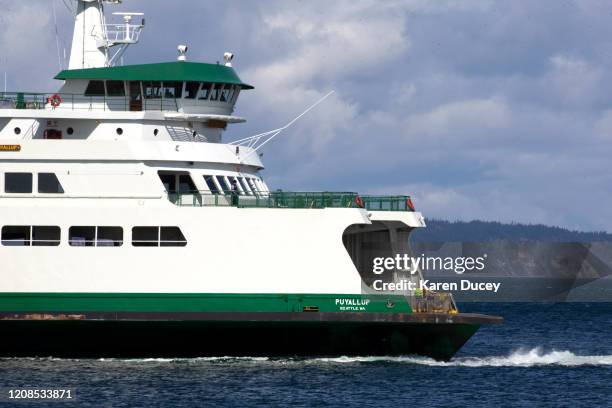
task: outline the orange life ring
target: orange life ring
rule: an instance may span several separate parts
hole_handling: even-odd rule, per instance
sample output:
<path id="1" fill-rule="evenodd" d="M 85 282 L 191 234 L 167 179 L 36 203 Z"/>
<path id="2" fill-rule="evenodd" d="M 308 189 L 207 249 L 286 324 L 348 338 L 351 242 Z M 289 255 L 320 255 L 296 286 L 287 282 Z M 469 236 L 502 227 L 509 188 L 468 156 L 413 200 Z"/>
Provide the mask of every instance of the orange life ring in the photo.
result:
<path id="1" fill-rule="evenodd" d="M 47 102 L 54 108 L 57 108 L 62 103 L 62 99 L 60 95 L 56 93 L 51 96 L 47 98 Z"/>
<path id="2" fill-rule="evenodd" d="M 355 203 L 358 207 L 363 208 L 364 208 L 364 204 L 363 201 L 360 196 L 357 195 L 355 198 Z"/>

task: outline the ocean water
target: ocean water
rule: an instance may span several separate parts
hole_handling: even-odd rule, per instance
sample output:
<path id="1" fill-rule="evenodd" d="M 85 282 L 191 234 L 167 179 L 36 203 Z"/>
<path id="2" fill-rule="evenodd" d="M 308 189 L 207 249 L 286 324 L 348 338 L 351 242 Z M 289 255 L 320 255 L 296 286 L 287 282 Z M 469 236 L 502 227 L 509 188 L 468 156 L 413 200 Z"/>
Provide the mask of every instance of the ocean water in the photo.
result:
<path id="1" fill-rule="evenodd" d="M 506 320 L 504 324 L 483 327 L 451 362 L 440 362 L 419 356 L 385 357 L 286 359 L 248 358 L 224 358 L 107 360 L 25 359 L 0 359 L 0 387 L 73 388 L 76 392 L 76 402 L 54 403 L 32 403 L 33 406 L 189 407 L 193 406 L 238 407 L 252 406 L 375 407 L 395 406 L 436 407 L 440 406 L 597 407 L 612 406 L 612 303 L 467 303 L 459 306 L 465 311 L 502 315 Z M 31 404 L 5 402 L 3 406 L 26 406 Z"/>

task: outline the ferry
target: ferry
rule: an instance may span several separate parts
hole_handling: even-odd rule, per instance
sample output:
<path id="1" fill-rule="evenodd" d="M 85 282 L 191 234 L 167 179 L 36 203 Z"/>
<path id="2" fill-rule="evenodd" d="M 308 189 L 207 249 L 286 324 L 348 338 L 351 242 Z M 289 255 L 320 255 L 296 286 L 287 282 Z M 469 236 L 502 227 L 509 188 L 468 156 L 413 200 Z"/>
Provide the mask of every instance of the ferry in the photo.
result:
<path id="1" fill-rule="evenodd" d="M 226 52 L 221 63 L 190 62 L 184 45 L 179 46 L 177 60 L 135 65 L 121 65 L 126 48 L 139 42 L 145 25 L 143 13 L 115 13 L 110 24 L 103 10 L 119 0 L 74 0 L 75 22 L 68 68 L 54 77 L 63 83 L 54 93 L 10 92 L 0 93 L 0 356 L 111 357 L 422 355 L 448 361 L 483 324 L 502 321 L 494 316 L 459 313 L 450 293 L 384 292 L 373 289 L 372 281 L 398 282 L 423 278 L 419 273 L 396 269 L 382 275 L 372 275 L 372 258 L 410 252 L 409 234 L 426 225 L 408 195 L 372 196 L 349 192 L 302 192 L 275 190 L 264 181 L 261 147 L 286 127 L 230 142 L 223 136 L 228 127 L 246 121 L 233 113 L 239 96 L 255 88 L 241 79 L 232 66 L 234 54 Z"/>

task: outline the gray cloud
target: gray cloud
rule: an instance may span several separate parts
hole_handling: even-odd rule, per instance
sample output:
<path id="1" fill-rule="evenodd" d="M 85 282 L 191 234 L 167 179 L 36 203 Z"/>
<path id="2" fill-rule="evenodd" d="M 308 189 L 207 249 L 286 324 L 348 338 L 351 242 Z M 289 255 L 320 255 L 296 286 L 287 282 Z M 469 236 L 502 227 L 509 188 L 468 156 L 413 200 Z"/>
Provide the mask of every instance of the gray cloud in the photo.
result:
<path id="1" fill-rule="evenodd" d="M 386 1 L 307 1 L 287 0 L 213 2 L 141 0 L 126 1 L 121 9 L 142 10 L 147 13 L 147 26 L 141 44 L 128 52 L 125 63 L 173 60 L 177 43 L 189 43 L 191 59 L 214 63 L 226 49 L 236 53 L 235 67 L 244 80 L 256 86 L 256 90 L 243 93 L 236 112 L 250 119 L 249 123 L 230 128 L 227 138 L 234 139 L 278 127 L 333 88 L 335 95 L 264 150 L 268 181 L 274 187 L 289 189 L 358 190 L 365 193 L 410 193 L 425 215 L 455 219 L 492 219 L 504 221 L 538 222 L 582 229 L 612 230 L 611 184 L 612 94 L 609 90 L 612 77 L 612 6 L 606 1 Z M 53 21 L 49 0 L 18 2 L 0 0 L 3 27 L 0 42 L 13 88 L 39 86 L 48 90 L 57 67 Z M 68 49 L 70 20 L 63 7 L 59 16 L 63 42 Z M 36 25 L 31 24 L 32 13 L 37 14 Z"/>

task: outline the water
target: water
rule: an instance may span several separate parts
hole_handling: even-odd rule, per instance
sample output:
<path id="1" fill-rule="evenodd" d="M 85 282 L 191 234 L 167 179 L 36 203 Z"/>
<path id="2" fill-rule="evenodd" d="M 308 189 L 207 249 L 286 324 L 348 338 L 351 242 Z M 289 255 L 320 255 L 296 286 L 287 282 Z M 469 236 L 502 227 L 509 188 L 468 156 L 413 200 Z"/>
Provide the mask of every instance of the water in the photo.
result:
<path id="1" fill-rule="evenodd" d="M 383 358 L 379 357 L 300 359 L 234 358 L 161 359 L 119 360 L 0 359 L 0 386 L 5 387 L 70 387 L 76 389 L 77 403 L 48 404 L 52 406 L 174 406 L 179 407 L 202 406 L 331 406 L 356 407 L 413 406 L 422 407 L 453 406 L 512 406 L 577 407 L 612 406 L 612 303 L 501 303 L 461 304 L 463 311 L 503 315 L 507 321 L 502 325 L 483 327 L 451 362 L 438 362 L 427 358 L 411 356 Z"/>

